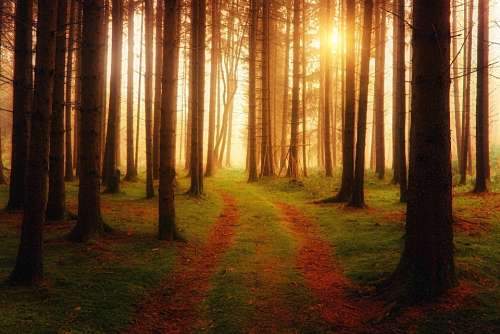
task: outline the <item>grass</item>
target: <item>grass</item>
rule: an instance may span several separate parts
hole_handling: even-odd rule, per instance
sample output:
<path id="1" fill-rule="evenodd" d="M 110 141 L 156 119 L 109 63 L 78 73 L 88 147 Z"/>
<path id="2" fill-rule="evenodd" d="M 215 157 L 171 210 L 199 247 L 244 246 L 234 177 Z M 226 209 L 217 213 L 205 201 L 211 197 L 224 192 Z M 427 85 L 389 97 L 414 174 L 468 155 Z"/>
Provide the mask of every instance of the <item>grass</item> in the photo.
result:
<path id="1" fill-rule="evenodd" d="M 314 302 L 301 276 L 294 268 L 297 246 L 294 239 L 281 224 L 278 210 L 269 199 L 264 188 L 257 185 L 247 184 L 241 173 L 221 172 L 221 176 L 213 180 L 214 186 L 230 194 L 236 198 L 240 214 L 240 218 L 234 245 L 222 261 L 212 281 L 213 289 L 204 306 L 209 319 L 207 328 L 200 328 L 199 332 L 226 333 L 275 332 L 308 332 L 313 329 L 318 330 L 319 318 L 308 319 L 307 326 L 302 328 L 299 318 Z M 281 307 L 277 313 L 272 308 L 277 305 Z"/>
<path id="2" fill-rule="evenodd" d="M 46 284 L 38 288 L 13 288 L 4 284 L 0 285 L 0 332 L 11 333 L 116 333 L 128 326 L 133 316 L 136 303 L 141 300 L 147 291 L 157 285 L 171 270 L 176 255 L 173 246 L 156 241 L 156 199 L 144 200 L 144 185 L 140 183 L 123 184 L 123 194 L 103 196 L 103 212 L 105 220 L 118 231 L 118 236 L 81 245 L 75 245 L 64 241 L 63 236 L 71 226 L 46 227 L 44 254 Z M 178 222 L 181 231 L 193 242 L 202 240 L 220 210 L 222 200 L 210 190 L 202 200 L 194 200 L 180 194 L 177 198 Z M 5 281 L 14 264 L 18 241 L 18 224 L 0 224 L 0 281 Z M 76 185 L 68 185 L 69 208 L 75 208 Z M 0 207 L 6 204 L 6 188 L 0 188 Z M 180 179 L 179 193 L 186 189 L 186 180 Z"/>
<path id="3" fill-rule="evenodd" d="M 196 332 L 222 333 L 269 332 L 277 328 L 276 332 L 322 332 L 323 324 L 317 317 L 302 318 L 316 302 L 300 273 L 295 269 L 296 239 L 281 223 L 280 211 L 273 205 L 278 202 L 289 202 L 316 222 L 325 239 L 329 241 L 347 277 L 362 285 L 371 284 L 389 275 L 398 263 L 404 232 L 404 206 L 399 203 L 398 188 L 368 173 L 366 183 L 366 209 L 358 210 L 339 205 L 315 205 L 312 201 L 331 196 L 338 185 L 339 177 L 327 178 L 316 172 L 299 182 L 291 182 L 287 179 L 267 179 L 255 184 L 247 184 L 245 175 L 239 170 L 218 171 L 217 176 L 206 180 L 206 195 L 197 201 L 182 194 L 189 180 L 179 177 L 179 194 L 177 198 L 178 225 L 190 242 L 202 243 L 223 206 L 219 192 L 227 192 L 236 199 L 240 215 L 233 245 L 222 258 L 211 281 L 212 290 L 199 310 L 202 321 Z M 0 284 L 0 332 L 13 333 L 115 333 L 126 327 L 132 318 L 136 303 L 163 279 L 168 279 L 176 258 L 175 248 L 155 240 L 156 228 L 156 199 L 144 200 L 144 183 L 123 184 L 123 194 L 103 196 L 103 212 L 107 222 L 121 232 L 119 236 L 82 245 L 74 245 L 61 240 L 69 227 L 46 227 L 45 262 L 46 285 L 35 289 L 13 288 Z M 470 194 L 471 183 L 454 189 L 454 214 L 460 219 L 473 224 L 471 229 L 458 228 L 455 234 L 456 258 L 458 277 L 474 286 L 474 294 L 456 309 L 432 313 L 416 322 L 417 333 L 492 333 L 500 328 L 500 195 L 477 196 Z M 14 264 L 18 240 L 19 215 L 0 225 L 0 282 L 7 277 Z M 69 208 L 74 210 L 77 187 L 73 184 L 68 187 Z M 6 205 L 6 190 L 4 186 L 0 191 L 0 206 Z M 500 180 L 494 177 L 491 186 L 492 191 L 500 191 Z M 279 312 L 269 307 L 277 302 L 282 308 Z"/>

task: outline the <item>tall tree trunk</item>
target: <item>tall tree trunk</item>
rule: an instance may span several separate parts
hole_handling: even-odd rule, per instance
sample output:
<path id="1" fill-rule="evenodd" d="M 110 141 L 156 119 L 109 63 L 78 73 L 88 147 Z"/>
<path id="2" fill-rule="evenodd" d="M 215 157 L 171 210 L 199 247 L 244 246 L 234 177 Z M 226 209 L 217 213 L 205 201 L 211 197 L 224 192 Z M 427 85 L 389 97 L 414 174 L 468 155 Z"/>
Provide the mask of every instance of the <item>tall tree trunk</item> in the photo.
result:
<path id="1" fill-rule="evenodd" d="M 81 118 L 80 119 L 81 99 L 81 80 L 82 64 L 81 60 L 82 46 L 82 8 L 81 3 L 78 7 L 77 14 L 77 33 L 76 38 L 77 42 L 76 59 L 75 99 L 75 107 L 73 117 L 73 167 L 77 176 L 79 176 L 79 147 L 81 146 L 80 139 L 79 130 Z"/>
<path id="2" fill-rule="evenodd" d="M 250 14 L 249 47 L 249 94 L 248 129 L 249 152 L 248 155 L 248 169 L 249 173 L 248 182 L 254 182 L 258 180 L 257 169 L 257 155 L 256 148 L 257 144 L 256 131 L 256 71 L 257 35 L 258 23 L 258 0 L 250 0 L 250 9 L 249 16 Z"/>
<path id="3" fill-rule="evenodd" d="M 217 83 L 219 67 L 220 47 L 220 19 L 219 0 L 211 0 L 211 19 L 212 23 L 211 28 L 212 41 L 211 54 L 210 90 L 209 111 L 208 145 L 207 152 L 207 161 L 205 175 L 209 177 L 213 175 L 214 171 L 214 161 L 215 139 L 215 127 L 216 111 Z"/>
<path id="4" fill-rule="evenodd" d="M 134 62 L 135 54 L 134 50 L 135 40 L 135 27 L 134 23 L 136 0 L 128 0 L 128 52 L 127 75 L 127 120 L 126 124 L 127 132 L 126 138 L 127 146 L 127 159 L 125 180 L 130 181 L 134 181 L 137 177 L 137 171 L 135 167 L 134 142 Z"/>
<path id="5" fill-rule="evenodd" d="M 78 207 L 78 218 L 77 223 L 67 238 L 76 242 L 84 242 L 99 234 L 109 231 L 109 227 L 105 225 L 102 219 L 100 207 L 100 142 L 101 114 L 103 109 L 101 91 L 104 74 L 100 72 L 103 67 L 102 49 L 104 45 L 106 35 L 103 31 L 104 10 L 104 0 L 84 0 L 83 5 L 82 62 L 81 90 L 82 94 L 81 123 L 80 136 L 85 145 L 81 146 L 79 159 L 81 164 L 79 178 Z"/>
<path id="6" fill-rule="evenodd" d="M 0 55 L 0 75 L 2 74 L 3 66 L 2 67 L 3 55 L 3 44 L 4 22 L 4 15 L 5 11 L 4 0 L 0 0 Z M 0 122 L 0 185 L 3 185 L 7 183 L 4 174 L 3 154 L 2 137 L 2 122 Z"/>
<path id="7" fill-rule="evenodd" d="M 306 140 L 307 130 L 306 107 L 307 83 L 307 64 L 306 47 L 307 43 L 306 36 L 306 27 L 307 17 L 306 0 L 302 0 L 302 47 L 301 52 L 302 60 L 301 58 L 302 70 L 302 106 L 301 104 L 302 110 L 302 151 L 303 173 L 304 177 L 308 177 L 307 160 L 307 149 Z"/>
<path id="8" fill-rule="evenodd" d="M 374 104 L 375 108 L 374 128 L 375 136 L 375 170 L 379 179 L 383 179 L 385 175 L 385 133 L 384 110 L 385 82 L 384 84 L 385 70 L 385 59 L 386 37 L 386 11 L 383 1 L 378 1 L 375 14 L 377 23 L 375 29 L 377 29 L 376 51 L 375 88 L 375 100 Z"/>
<path id="9" fill-rule="evenodd" d="M 345 4 L 346 12 L 346 32 L 345 87 L 345 106 L 343 128 L 342 157 L 343 166 L 342 171 L 342 177 L 341 186 L 336 196 L 325 201 L 330 202 L 346 202 L 350 200 L 352 193 L 354 174 L 354 133 L 355 111 L 355 56 L 356 52 L 355 45 L 355 1 L 351 0 L 347 0 Z"/>
<path id="10" fill-rule="evenodd" d="M 190 94 L 192 113 L 191 124 L 191 158 L 190 165 L 191 183 L 189 193 L 193 196 L 200 196 L 203 192 L 203 136 L 204 114 L 204 90 L 205 84 L 204 80 L 205 72 L 205 21 L 206 17 L 205 8 L 205 0 L 192 1 L 191 44 L 191 61 Z"/>
<path id="11" fill-rule="evenodd" d="M 103 31 L 104 46 L 102 49 L 102 72 L 103 78 L 101 86 L 102 88 L 101 94 L 102 106 L 101 120 L 100 131 L 100 146 L 99 148 L 101 157 L 100 158 L 100 170 L 103 170 L 106 137 L 107 115 L 107 110 L 108 102 L 107 98 L 108 86 L 108 53 L 109 49 L 108 44 L 109 37 L 110 7 L 110 0 L 104 0 L 105 10 L 104 8 Z"/>
<path id="12" fill-rule="evenodd" d="M 270 91 L 270 22 L 271 18 L 270 11 L 270 1 L 263 1 L 263 30 L 262 53 L 262 95 L 261 99 L 262 105 L 262 122 L 261 145 L 261 176 L 273 176 L 274 172 L 273 153 L 271 129 Z"/>
<path id="13" fill-rule="evenodd" d="M 394 184 L 398 184 L 400 180 L 399 162 L 400 160 L 398 146 L 399 141 L 398 138 L 398 117 L 399 105 L 397 100 L 399 96 L 397 92 L 401 89 L 400 84 L 397 79 L 398 78 L 399 40 L 398 34 L 399 32 L 399 18 L 393 15 L 392 20 L 393 39 L 392 50 L 392 161 L 393 176 L 392 181 Z M 396 14 L 399 12 L 399 4 L 400 0 L 392 0 L 392 12 Z"/>
<path id="14" fill-rule="evenodd" d="M 70 10 L 68 44 L 66 71 L 66 85 L 65 108 L 65 180 L 69 182 L 74 180 L 73 166 L 72 137 L 72 124 L 71 122 L 74 105 L 72 97 L 73 79 L 73 72 L 74 68 L 73 63 L 75 50 L 76 48 L 75 39 L 77 32 L 77 14 L 79 11 L 79 2 L 76 0 L 71 0 Z"/>
<path id="15" fill-rule="evenodd" d="M 332 86 L 332 77 L 331 72 L 332 54 L 331 41 L 329 38 L 332 28 L 332 10 L 333 10 L 331 0 L 325 0 L 326 2 L 325 23 L 326 29 L 321 47 L 325 49 L 323 52 L 325 53 L 324 58 L 324 96 L 323 105 L 324 109 L 322 113 L 323 115 L 323 135 L 325 174 L 328 177 L 333 176 L 332 148 L 331 141 L 332 136 L 331 131 L 331 116 L 332 102 L 331 95 L 333 91 Z"/>
<path id="16" fill-rule="evenodd" d="M 179 238 L 175 221 L 175 163 L 176 125 L 174 121 L 177 110 L 178 64 L 179 60 L 180 12 L 180 0 L 165 0 L 165 24 L 163 32 L 163 59 L 164 57 L 162 80 L 163 85 L 162 96 L 162 106 L 160 134 L 160 175 L 159 198 L 159 232 L 158 236 L 160 240 L 173 240 Z"/>
<path id="17" fill-rule="evenodd" d="M 465 33 L 464 38 L 465 47 L 464 56 L 464 68 L 465 74 L 463 80 L 463 100 L 462 129 L 461 157 L 460 166 L 460 184 L 464 185 L 466 182 L 468 165 L 472 164 L 469 158 L 471 153 L 470 150 L 471 146 L 470 129 L 470 103 L 471 95 L 470 91 L 471 83 L 472 59 L 472 41 L 473 19 L 473 1 L 471 0 L 464 5 L 464 29 Z"/>
<path id="18" fill-rule="evenodd" d="M 154 26 L 154 17 L 153 0 L 145 0 L 145 17 L 146 21 L 145 38 L 145 48 L 146 52 L 145 63 L 146 66 L 145 71 L 145 137 L 146 159 L 146 197 L 150 198 L 154 197 L 153 176 L 153 157 L 152 136 L 153 96 L 153 68 L 154 64 L 153 55 L 153 48 L 154 40 L 153 36 Z"/>
<path id="19" fill-rule="evenodd" d="M 353 207 L 361 208 L 365 206 L 364 195 L 365 152 L 366 133 L 367 111 L 368 98 L 370 61 L 371 40 L 372 32 L 373 8 L 373 0 L 364 0 L 364 6 L 363 33 L 361 49 L 361 54 L 359 88 L 358 117 L 357 124 L 357 137 L 356 148 L 355 171 L 355 175 L 351 199 L 349 205 Z"/>
<path id="20" fill-rule="evenodd" d="M 404 203 L 407 198 L 407 177 L 406 154 L 406 104 L 405 57 L 405 23 L 403 19 L 405 16 L 405 4 L 404 0 L 397 0 L 397 30 L 396 34 L 397 38 L 396 68 L 395 79 L 395 85 L 397 88 L 393 94 L 395 94 L 395 105 L 397 109 L 396 113 L 397 117 L 396 125 L 397 151 L 397 167 L 400 190 L 400 201 Z"/>
<path id="21" fill-rule="evenodd" d="M 452 62 L 453 78 L 452 80 L 453 84 L 454 110 L 455 120 L 455 134 L 456 142 L 457 160 L 460 165 L 461 159 L 462 128 L 461 123 L 460 111 L 461 109 L 460 102 L 459 79 L 458 47 L 457 38 L 456 34 L 458 29 L 457 6 L 457 1 L 453 0 L 452 5 L 452 33 L 455 37 L 452 37 L 452 51 L 451 58 Z"/>
<path id="22" fill-rule="evenodd" d="M 52 109 L 52 98 L 54 79 L 57 15 L 58 0 L 38 0 L 38 23 L 36 35 L 37 44 L 35 70 L 35 81 L 32 116 L 31 121 L 31 134 L 29 144 L 29 153 L 26 175 L 26 194 L 25 201 L 31 205 L 25 205 L 21 234 L 21 239 L 16 264 L 9 281 L 18 284 L 25 284 L 29 285 L 39 283 L 43 277 L 42 250 L 42 232 L 46 214 L 47 202 L 47 192 L 49 160 L 50 120 Z M 30 21 L 21 21 L 22 25 Z"/>
<path id="23" fill-rule="evenodd" d="M 301 35 L 300 26 L 300 16 L 301 12 L 300 10 L 301 0 L 293 0 L 293 75 L 292 98 L 291 127 L 291 132 L 289 157 L 289 161 L 287 175 L 294 179 L 298 177 L 298 140 L 299 106 L 300 101 L 299 97 L 300 89 L 300 39 Z"/>
<path id="24" fill-rule="evenodd" d="M 489 82 L 489 17 L 489 4 L 488 0 L 478 0 L 478 20 L 477 53 L 477 66 L 478 70 L 477 74 L 476 119 L 476 178 L 474 192 L 479 193 L 487 192 L 487 180 L 489 176 Z"/>
<path id="25" fill-rule="evenodd" d="M 55 67 L 55 73 L 53 91 L 53 100 L 51 120 L 50 141 L 49 184 L 49 188 L 47 208 L 47 218 L 50 220 L 62 220 L 65 216 L 65 200 L 64 163 L 64 138 L 65 132 L 64 128 L 65 94 L 65 70 L 66 50 L 67 0 L 61 0 L 58 2 L 57 15 L 57 19 Z"/>
<path id="26" fill-rule="evenodd" d="M 410 146 L 410 167 L 405 242 L 403 253 L 398 268 L 393 276 L 393 293 L 403 292 L 404 302 L 413 302 L 424 299 L 430 299 L 445 292 L 456 283 L 453 253 L 451 149 L 450 134 L 450 112 L 449 105 L 450 73 L 449 59 L 450 51 L 450 2 L 446 0 L 413 0 L 412 72 L 414 80 L 412 84 L 412 102 Z"/>
<path id="27" fill-rule="evenodd" d="M 135 157 L 134 162 L 136 171 L 138 170 L 139 150 L 140 126 L 141 110 L 142 100 L 141 102 L 142 86 L 142 80 L 143 76 L 142 73 L 143 55 L 144 47 L 143 49 L 144 25 L 144 11 L 142 9 L 141 14 L 140 42 L 139 63 L 138 71 L 139 77 L 138 83 L 137 98 L 137 105 L 136 126 L 136 130 L 135 141 L 136 139 L 135 148 Z"/>
<path id="28" fill-rule="evenodd" d="M 160 132 L 161 116 L 162 82 L 163 60 L 163 32 L 164 0 L 156 0 L 156 22 L 155 26 L 156 32 L 155 45 L 155 75 L 154 108 L 153 140 L 153 178 L 157 181 L 159 177 L 160 159 Z"/>
<path id="29" fill-rule="evenodd" d="M 289 90 L 289 73 L 290 41 L 291 19 L 291 12 L 289 0 L 286 0 L 286 29 L 284 70 L 283 103 L 281 126 L 280 156 L 280 168 L 281 170 L 285 168 L 286 161 L 287 157 L 287 142 L 288 134 L 287 130 L 288 126 Z"/>
<path id="30" fill-rule="evenodd" d="M 103 172 L 103 179 L 105 186 L 105 191 L 109 193 L 118 193 L 120 190 L 120 173 L 117 160 L 118 156 L 117 152 L 118 148 L 118 129 L 119 125 L 118 120 L 120 111 L 121 93 L 121 82 L 122 77 L 121 73 L 122 55 L 123 23 L 123 0 L 112 0 L 112 48 L 111 71 L 110 87 L 109 110 L 106 138 L 105 153 L 105 160 Z"/>
<path id="31" fill-rule="evenodd" d="M 19 0 L 16 2 L 15 25 L 14 57 L 13 96 L 13 116 L 11 158 L 11 170 L 7 210 L 12 211 L 23 209 L 25 191 L 25 174 L 27 166 L 28 152 L 28 146 L 30 135 L 30 117 L 32 105 L 32 87 L 33 83 L 32 50 L 32 42 L 33 0 Z"/>

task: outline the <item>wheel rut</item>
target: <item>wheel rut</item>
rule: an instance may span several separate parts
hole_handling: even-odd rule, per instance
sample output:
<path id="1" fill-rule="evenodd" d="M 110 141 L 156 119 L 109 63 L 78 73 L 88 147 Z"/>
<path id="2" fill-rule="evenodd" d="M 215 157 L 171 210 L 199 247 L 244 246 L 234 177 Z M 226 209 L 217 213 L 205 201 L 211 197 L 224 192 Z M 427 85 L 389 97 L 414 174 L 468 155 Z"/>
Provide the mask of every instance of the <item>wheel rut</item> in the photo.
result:
<path id="1" fill-rule="evenodd" d="M 190 243 L 177 245 L 179 252 L 178 260 L 174 266 L 174 271 L 164 281 L 159 288 L 149 294 L 137 309 L 135 319 L 127 333 L 188 333 L 193 331 L 200 319 L 199 312 L 199 307 L 209 294 L 211 287 L 211 277 L 215 273 L 218 264 L 225 253 L 233 244 L 236 224 L 239 218 L 239 213 L 235 198 L 226 193 L 222 193 L 224 204 L 224 209 L 213 226 L 205 242 L 198 246 Z"/>

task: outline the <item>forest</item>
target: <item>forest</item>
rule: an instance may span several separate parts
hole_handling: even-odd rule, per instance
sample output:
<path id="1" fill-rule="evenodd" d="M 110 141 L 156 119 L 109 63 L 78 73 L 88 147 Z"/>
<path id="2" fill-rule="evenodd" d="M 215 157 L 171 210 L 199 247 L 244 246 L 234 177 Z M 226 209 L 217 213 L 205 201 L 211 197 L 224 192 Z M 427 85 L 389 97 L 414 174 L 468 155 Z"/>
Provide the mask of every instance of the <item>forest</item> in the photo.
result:
<path id="1" fill-rule="evenodd" d="M 0 333 L 90 333 L 500 333 L 500 131 L 496 131 L 500 101 L 500 0 L 0 0 Z"/>

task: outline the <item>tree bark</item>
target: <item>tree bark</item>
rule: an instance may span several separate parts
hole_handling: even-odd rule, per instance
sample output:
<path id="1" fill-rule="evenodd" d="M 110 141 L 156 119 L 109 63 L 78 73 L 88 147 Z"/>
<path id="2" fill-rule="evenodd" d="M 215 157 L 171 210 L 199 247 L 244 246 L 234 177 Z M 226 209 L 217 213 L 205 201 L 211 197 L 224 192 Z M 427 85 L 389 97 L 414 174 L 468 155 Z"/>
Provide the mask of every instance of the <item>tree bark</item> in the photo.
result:
<path id="1" fill-rule="evenodd" d="M 383 179 L 385 175 L 385 131 L 384 110 L 385 82 L 384 84 L 385 68 L 386 29 L 386 12 L 383 1 L 378 1 L 375 14 L 379 25 L 376 24 L 377 34 L 376 46 L 375 93 L 375 99 L 374 103 L 375 111 L 374 113 L 375 117 L 374 121 L 375 137 L 375 170 L 379 179 Z"/>
<path id="2" fill-rule="evenodd" d="M 354 174 L 354 133 L 355 111 L 355 31 L 355 1 L 351 0 L 347 0 L 345 4 L 346 8 L 346 57 L 345 62 L 346 66 L 345 75 L 345 104 L 343 134 L 342 152 L 343 162 L 341 186 L 336 196 L 325 201 L 331 202 L 346 202 L 350 200 L 352 193 Z"/>
<path id="3" fill-rule="evenodd" d="M 288 129 L 289 87 L 289 78 L 290 46 L 289 48 L 290 41 L 291 19 L 291 11 L 290 7 L 289 0 L 287 0 L 286 5 L 286 25 L 285 54 L 284 73 L 283 104 L 281 125 L 280 158 L 280 169 L 284 169 L 285 167 L 287 155 L 287 142 L 288 134 L 287 127 Z"/>
<path id="4" fill-rule="evenodd" d="M 483 193 L 488 191 L 487 184 L 487 180 L 489 176 L 489 82 L 489 4 L 487 0 L 478 0 L 478 29 L 477 44 L 477 66 L 478 70 L 477 74 L 476 119 L 476 177 L 474 191 L 476 193 Z"/>
<path id="5" fill-rule="evenodd" d="M 27 166 L 28 152 L 28 147 L 30 135 L 30 116 L 32 105 L 33 84 L 32 43 L 33 0 L 19 0 L 16 2 L 15 25 L 14 58 L 13 95 L 13 116 L 11 158 L 11 171 L 9 189 L 9 197 L 7 206 L 7 210 L 12 211 L 21 210 L 24 205 L 25 174 Z"/>
<path id="6" fill-rule="evenodd" d="M 3 70 L 2 62 L 3 58 L 3 44 L 4 22 L 4 18 L 5 12 L 4 0 L 0 0 L 0 56 L 0 74 L 2 74 Z M 2 122 L 0 122 L 0 185 L 4 185 L 7 183 L 4 174 L 3 154 L 2 135 Z"/>
<path id="7" fill-rule="evenodd" d="M 155 45 L 156 43 L 155 66 L 155 80 L 154 103 L 154 113 L 153 136 L 153 178 L 157 181 L 159 177 L 160 159 L 160 126 L 161 122 L 162 86 L 163 56 L 163 27 L 164 5 L 164 0 L 156 0 L 156 22 L 155 26 L 156 32 Z"/>
<path id="8" fill-rule="evenodd" d="M 331 0 L 326 0 L 325 22 L 326 30 L 324 34 L 323 42 L 321 47 L 325 49 L 324 62 L 324 93 L 323 108 L 324 106 L 323 115 L 323 135 L 325 175 L 328 177 L 333 177 L 332 149 L 331 140 L 332 136 L 331 131 L 331 116 L 332 102 L 331 95 L 333 90 L 332 87 L 332 77 L 331 73 L 332 53 L 331 42 L 328 38 L 331 32 L 332 28 L 331 18 L 332 14 L 332 5 Z"/>
<path id="9" fill-rule="evenodd" d="M 454 36 L 452 39 L 452 50 L 451 59 L 453 62 L 452 66 L 453 74 L 453 80 L 452 78 L 453 86 L 454 109 L 455 121 L 455 136 L 456 142 L 457 160 L 460 165 L 461 159 L 462 128 L 461 121 L 460 112 L 461 108 L 460 104 L 459 77 L 458 49 L 457 36 Z M 457 35 L 458 31 L 458 27 L 457 6 L 457 1 L 453 0 L 452 5 L 452 34 Z"/>
<path id="10" fill-rule="evenodd" d="M 349 205 L 353 207 L 361 208 L 365 206 L 364 195 L 365 152 L 367 112 L 369 80 L 370 58 L 373 12 L 373 0 L 364 0 L 364 6 L 363 33 L 361 49 L 361 54 L 359 88 L 358 117 L 357 124 L 357 138 L 356 147 L 355 170 L 355 175 L 351 199 Z"/>
<path id="11" fill-rule="evenodd" d="M 397 38 L 396 66 L 395 81 L 396 91 L 392 93 L 395 94 L 395 103 L 397 120 L 396 121 L 396 134 L 397 144 L 396 142 L 397 153 L 396 157 L 397 163 L 398 182 L 400 186 L 400 202 L 406 202 L 407 198 L 407 177 L 406 154 L 406 88 L 405 73 L 406 69 L 405 64 L 405 23 L 403 19 L 405 16 L 405 5 L 404 0 L 397 0 L 397 30 L 396 34 Z"/>
<path id="12" fill-rule="evenodd" d="M 152 130 L 153 122 L 152 118 L 153 114 L 153 68 L 154 64 L 153 55 L 153 46 L 154 40 L 153 36 L 154 26 L 154 17 L 153 0 L 145 0 L 145 17 L 146 21 L 145 34 L 145 66 L 146 64 L 145 73 L 145 137 L 146 159 L 146 198 L 152 198 L 155 194 L 153 184 L 153 163 Z"/>
<path id="13" fill-rule="evenodd" d="M 258 180 L 257 169 L 257 155 L 256 148 L 257 144 L 256 131 L 256 54 L 257 40 L 258 18 L 258 8 L 257 0 L 250 0 L 250 12 L 249 49 L 249 100 L 248 123 L 248 141 L 249 139 L 248 169 L 249 173 L 248 182 L 254 182 Z"/>
<path id="14" fill-rule="evenodd" d="M 15 267 L 9 279 L 12 283 L 30 285 L 40 283 L 43 277 L 42 250 L 43 246 L 42 233 L 46 215 L 47 203 L 47 191 L 49 162 L 50 120 L 52 109 L 52 99 L 54 80 L 55 54 L 56 42 L 57 13 L 58 0 L 38 0 L 38 24 L 36 32 L 36 38 L 37 42 L 35 68 L 35 81 L 32 116 L 31 121 L 31 134 L 29 144 L 29 154 L 26 175 L 26 193 L 25 202 L 31 204 L 25 206 L 21 234 L 21 238 Z M 30 21 L 21 21 L 23 25 Z"/>
<path id="15" fill-rule="evenodd" d="M 102 68 L 102 49 L 104 45 L 106 35 L 103 31 L 104 9 L 104 0 L 84 0 L 83 5 L 82 57 L 82 67 L 81 88 L 82 96 L 80 137 L 85 144 L 81 146 L 79 159 L 81 164 L 79 178 L 78 207 L 78 222 L 68 236 L 69 241 L 84 242 L 98 235 L 110 231 L 108 226 L 102 221 L 100 206 L 100 132 L 101 114 L 103 109 L 101 91 L 103 76 L 100 72 Z"/>
<path id="16" fill-rule="evenodd" d="M 270 1 L 263 1 L 263 30 L 262 53 L 262 95 L 261 100 L 262 104 L 261 108 L 262 114 L 261 149 L 261 177 L 274 176 L 273 149 L 272 145 L 271 124 L 270 95 L 270 19 Z"/>
<path id="17" fill-rule="evenodd" d="M 220 50 L 220 19 L 219 0 L 211 0 L 211 18 L 212 22 L 211 31 L 212 38 L 211 57 L 210 88 L 209 115 L 208 141 L 207 156 L 207 161 L 205 175 L 209 177 L 214 174 L 214 161 L 215 137 L 216 103 L 217 91 Z"/>
<path id="18" fill-rule="evenodd" d="M 118 193 L 120 190 L 120 172 L 118 169 L 118 136 L 119 118 L 121 98 L 121 86 L 122 76 L 121 72 L 122 56 L 123 24 L 123 0 L 112 0 L 112 49 L 111 70 L 110 89 L 109 108 L 104 159 L 105 159 L 103 171 L 103 179 L 105 186 L 105 192 L 112 193 Z"/>
<path id="19" fill-rule="evenodd" d="M 302 32 L 301 30 L 302 36 L 301 60 L 302 68 L 302 106 L 301 104 L 302 110 L 302 153 L 303 173 L 304 177 L 308 177 L 307 150 L 306 140 L 307 130 L 306 107 L 307 85 L 307 60 L 306 47 L 307 43 L 306 36 L 306 26 L 307 19 L 306 0 L 302 0 Z"/>
<path id="20" fill-rule="evenodd" d="M 67 4 L 68 0 L 59 0 L 57 10 L 56 52 L 55 59 L 55 73 L 53 91 L 53 102 L 51 119 L 50 142 L 49 183 L 49 188 L 47 208 L 47 219 L 56 221 L 64 219 L 66 212 L 65 204 L 64 159 L 64 139 L 65 131 L 64 127 L 65 95 L 65 71 L 66 49 Z"/>
<path id="21" fill-rule="evenodd" d="M 463 103 L 462 126 L 463 126 L 462 133 L 461 155 L 460 168 L 460 184 L 465 185 L 466 183 L 468 165 L 472 164 L 470 157 L 471 154 L 470 149 L 471 144 L 470 131 L 470 103 L 471 95 L 470 91 L 471 83 L 472 59 L 472 41 L 473 19 L 473 1 L 471 0 L 466 4 L 464 6 L 464 24 L 465 38 L 464 43 L 466 44 L 464 52 L 464 68 L 465 74 L 463 80 Z"/>
<path id="22" fill-rule="evenodd" d="M 443 293 L 456 284 L 453 250 L 452 186 L 449 95 L 450 85 L 450 68 L 449 64 L 450 46 L 450 2 L 446 0 L 413 0 L 412 76 L 412 101 L 408 203 L 404 250 L 398 267 L 393 276 L 392 293 L 404 298 L 403 302 L 410 303 L 426 299 L 431 299 Z"/>
<path id="23" fill-rule="evenodd" d="M 191 158 L 190 165 L 191 183 L 189 193 L 192 196 L 200 196 L 203 192 L 203 136 L 204 114 L 204 97 L 205 53 L 205 0 L 192 1 L 191 44 L 191 66 L 190 89 L 190 94 L 192 113 L 191 124 Z"/>
<path id="24" fill-rule="evenodd" d="M 127 73 L 127 120 L 126 124 L 127 130 L 126 140 L 127 144 L 127 159 L 125 180 L 132 181 L 136 180 L 137 176 L 137 171 L 135 166 L 134 143 L 134 61 L 135 55 L 134 51 L 135 39 L 135 27 L 134 23 L 136 0 L 128 0 L 128 50 Z"/>
<path id="25" fill-rule="evenodd" d="M 287 176 L 296 179 L 298 176 L 298 144 L 299 108 L 300 98 L 299 100 L 300 88 L 300 41 L 301 34 L 300 25 L 300 15 L 301 17 L 300 4 L 301 0 L 293 0 L 293 72 L 292 101 L 291 124 L 291 132 L 289 155 Z"/>
<path id="26" fill-rule="evenodd" d="M 72 125 L 71 121 L 72 117 L 72 112 L 74 109 L 74 101 L 72 97 L 74 61 L 74 56 L 77 46 L 75 42 L 77 31 L 77 14 L 79 11 L 79 4 L 77 0 L 71 0 L 70 10 L 69 25 L 70 25 L 68 39 L 67 61 L 66 68 L 66 85 L 65 108 L 65 180 L 69 182 L 74 180 L 72 144 L 76 145 L 76 143 L 72 142 Z"/>
<path id="27" fill-rule="evenodd" d="M 176 227 L 175 218 L 175 155 L 176 133 L 175 114 L 177 111 L 177 97 L 178 75 L 180 19 L 180 0 L 165 0 L 165 24 L 163 32 L 163 59 L 164 57 L 162 80 L 163 87 L 162 94 L 162 106 L 160 134 L 160 175 L 159 198 L 159 232 L 158 236 L 160 240 L 173 240 L 179 237 Z"/>

